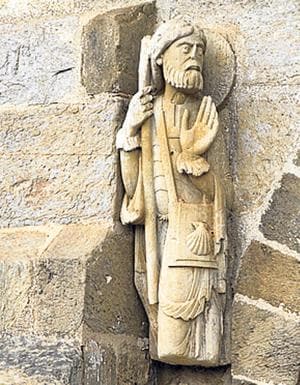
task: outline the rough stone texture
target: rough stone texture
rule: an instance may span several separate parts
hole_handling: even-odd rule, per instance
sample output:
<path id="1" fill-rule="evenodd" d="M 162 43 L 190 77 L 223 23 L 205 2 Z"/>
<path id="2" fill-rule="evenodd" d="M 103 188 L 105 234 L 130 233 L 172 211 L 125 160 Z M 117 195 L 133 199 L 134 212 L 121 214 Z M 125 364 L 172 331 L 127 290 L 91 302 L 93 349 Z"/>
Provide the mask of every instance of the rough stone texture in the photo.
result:
<path id="1" fill-rule="evenodd" d="M 184 384 L 207 385 L 209 384 L 214 385 L 231 385 L 230 369 L 225 367 L 221 368 L 210 369 L 196 368 L 197 367 L 191 368 L 158 364 L 157 366 L 158 378 L 158 385 L 186 385 Z"/>
<path id="2" fill-rule="evenodd" d="M 85 381 L 83 385 L 134 385 L 147 385 L 149 378 L 149 366 L 145 363 L 149 362 L 147 358 L 147 352 L 141 342 L 139 346 L 136 341 L 129 338 L 119 337 L 112 338 L 104 335 L 100 341 L 91 340 L 84 349 L 85 367 L 84 365 Z"/>
<path id="3" fill-rule="evenodd" d="M 297 157 L 295 158 L 294 163 L 296 166 L 300 167 L 300 149 L 297 153 Z"/>
<path id="4" fill-rule="evenodd" d="M 149 364 L 146 339 L 146 319 L 134 288 L 133 280 L 132 233 L 118 225 L 113 229 L 105 223 L 99 224 L 21 228 L 0 230 L 0 305 L 1 311 L 0 330 L 3 334 L 2 342 L 4 349 L 0 361 L 0 370 L 6 368 L 20 369 L 24 375 L 42 376 L 41 384 L 50 384 L 44 378 L 47 370 L 63 384 L 83 385 L 78 376 L 76 363 L 75 374 L 64 363 L 64 359 L 55 350 L 66 352 L 68 361 L 85 359 L 89 368 L 91 358 L 87 355 L 81 358 L 81 352 L 78 347 L 71 349 L 69 342 L 74 337 L 78 344 L 84 345 L 104 334 L 103 346 L 99 348 L 99 354 L 104 355 L 103 368 L 101 375 L 105 384 L 124 385 L 145 384 L 148 378 Z M 110 376 L 112 360 L 115 355 L 117 364 L 112 383 Z M 18 247 L 24 249 L 19 255 L 18 248 L 9 254 L 15 239 L 19 242 Z M 9 345 L 14 343 L 15 334 L 20 335 L 13 350 Z M 110 342 L 114 336 L 119 336 L 115 343 Z M 24 352 L 17 346 L 22 343 Z M 5 349 L 13 351 L 8 356 Z M 28 352 L 28 358 L 24 359 L 25 351 Z M 137 363 L 135 370 L 130 369 Z M 50 358 L 56 354 L 56 360 Z M 59 337 L 65 340 L 55 340 Z M 13 334 L 8 337 L 5 333 Z M 91 382 L 98 385 L 103 383 Z"/>
<path id="5" fill-rule="evenodd" d="M 224 1 L 220 0 L 205 1 L 181 0 L 172 0 L 166 1 L 158 0 L 157 7 L 161 18 L 168 18 L 180 13 L 211 27 L 215 27 L 227 34 L 232 41 L 238 62 L 238 78 L 249 84 L 265 83 L 284 84 L 282 83 L 297 84 L 297 78 L 295 74 L 297 70 L 297 61 L 294 54 L 298 44 L 295 32 L 297 26 L 298 6 L 297 0 L 288 0 L 284 3 L 280 3 L 276 0 L 257 1 L 229 0 Z"/>
<path id="6" fill-rule="evenodd" d="M 238 132 L 236 162 L 237 166 L 235 182 L 235 189 L 236 193 L 235 208 L 239 211 L 248 211 L 261 205 L 267 194 L 270 190 L 278 172 L 290 155 L 291 149 L 299 140 L 299 134 L 296 123 L 297 122 L 295 106 L 297 103 L 297 92 L 296 87 L 290 86 L 281 87 L 275 86 L 265 86 L 257 85 L 244 90 L 237 91 L 237 95 L 238 101 L 237 110 L 239 125 Z"/>
<path id="7" fill-rule="evenodd" d="M 295 312 L 300 311 L 300 290 L 299 286 L 300 278 L 300 266 L 299 262 L 296 258 L 285 255 L 257 241 L 253 241 L 243 255 L 238 282 L 236 288 L 236 292 L 255 299 L 261 298 L 276 306 L 284 305 L 290 310 Z"/>
<path id="8" fill-rule="evenodd" d="M 76 43 L 76 36 L 79 32 L 79 20 L 75 17 L 66 17 L 68 18 L 32 23 L 34 24 L 0 24 L 0 33 L 1 37 L 0 48 L 0 104 L 44 104 L 56 102 L 75 92 L 80 83 L 79 74 L 80 52 Z"/>
<path id="9" fill-rule="evenodd" d="M 299 371 L 299 362 L 300 324 L 292 317 L 289 318 L 280 316 L 280 312 L 274 313 L 246 303 L 239 302 L 235 302 L 234 306 L 233 323 L 232 369 L 233 375 L 237 375 L 245 376 L 256 381 L 278 384 L 287 385 L 296 385 Z"/>
<path id="10" fill-rule="evenodd" d="M 80 250 L 75 253 L 62 257 L 55 252 L 56 237 L 49 243 L 47 238 L 52 236 L 50 232 L 44 239 L 44 245 L 36 242 L 38 226 L 35 231 L 20 229 L 13 231 L 1 230 L 0 239 L 5 239 L 6 243 L 1 243 L 0 281 L 1 285 L 1 331 L 38 333 L 47 335 L 58 334 L 63 335 L 67 334 L 75 336 L 79 331 L 83 320 L 85 276 L 85 253 Z M 12 242 L 20 233 L 32 247 L 32 254 L 27 253 L 22 255 L 9 255 Z M 99 237 L 102 233 L 102 228 L 93 225 L 91 230 L 88 226 L 81 226 L 81 234 L 85 228 L 85 238 L 91 237 L 91 231 L 98 235 L 98 241 L 102 241 Z M 88 241 L 84 252 L 91 252 Z M 66 229 L 61 228 L 58 238 L 65 233 Z M 69 240 L 65 236 L 65 242 Z M 40 233 L 45 236 L 44 232 Z"/>
<path id="11" fill-rule="evenodd" d="M 18 2 L 16 7 L 15 0 L 0 0 L 0 22 L 6 23 L 7 22 L 15 22 L 20 20 L 36 18 L 57 16 L 69 14 L 79 14 L 83 12 L 91 11 L 95 14 L 104 12 L 113 8 L 118 8 L 130 5 L 145 4 L 145 0 L 106 0 L 105 2 L 97 0 L 51 0 L 51 2 L 48 0 L 26 0 L 26 2 Z"/>
<path id="12" fill-rule="evenodd" d="M 114 233 L 109 233 L 105 238 L 101 244 L 101 249 L 95 250 L 87 262 L 86 271 L 85 308 L 85 321 L 89 328 L 95 332 L 102 333 L 122 334 L 140 336 L 144 338 L 148 328 L 145 319 L 146 317 L 138 299 L 136 291 L 133 285 L 133 240 L 131 232 L 126 229 L 121 231 L 116 228 Z"/>
<path id="13" fill-rule="evenodd" d="M 104 14 L 93 19 L 84 29 L 83 33 L 82 74 L 83 83 L 89 95 L 107 91 L 114 92 L 122 92 L 132 94 L 137 91 L 137 75 L 139 58 L 140 42 L 143 36 L 149 34 L 153 33 L 155 20 L 154 5 L 149 4 L 148 6 L 132 7 L 125 8 Z"/>
<path id="14" fill-rule="evenodd" d="M 257 383 L 252 382 L 248 380 L 236 379 L 238 378 L 233 378 L 232 383 L 232 385 L 257 385 Z"/>
<path id="15" fill-rule="evenodd" d="M 282 179 L 281 183 L 281 187 L 276 190 L 275 191 L 271 199 L 271 204 L 262 217 L 262 223 L 260 228 L 266 238 L 279 242 L 286 245 L 291 249 L 300 253 L 300 178 L 292 174 L 285 174 Z"/>
<path id="16" fill-rule="evenodd" d="M 12 369 L 7 369 L 3 370 L 0 370 L 0 377 L 1 385 L 47 385 L 47 383 L 43 377 L 39 376 L 33 376 L 31 375 L 29 376 L 25 374 L 20 370 Z M 52 378 L 51 379 L 51 385 L 61 385 L 62 383 L 57 381 Z"/>
<path id="17" fill-rule="evenodd" d="M 68 333 L 72 334 L 77 333 L 82 321 L 83 299 L 83 269 L 79 261 L 56 261 L 42 260 L 34 266 L 20 261 L 13 263 L 1 264 L 1 277 L 5 286 L 3 293 L 6 295 L 2 301 L 3 311 L 1 326 L 1 330 L 18 331 L 35 331 L 45 334 L 54 333 L 63 334 Z M 74 281 L 70 282 L 70 277 L 74 277 Z M 8 300 L 7 295 L 12 292 Z"/>
<path id="18" fill-rule="evenodd" d="M 0 161 L 4 174 L 0 181 L 0 227 L 11 226 L 34 225 L 52 222 L 63 224 L 87 220 L 93 221 L 106 219 L 110 222 L 117 217 L 119 200 L 118 193 L 118 160 L 114 145 L 116 131 L 122 123 L 124 100 L 117 97 L 113 98 L 103 94 L 87 103 L 72 105 L 52 105 L 48 107 L 33 107 L 16 112 L 11 109 L 0 114 Z"/>
<path id="19" fill-rule="evenodd" d="M 80 77 L 81 44 L 92 46 L 92 40 L 81 39 L 82 26 L 104 32 L 117 31 L 122 38 L 100 36 L 100 42 L 121 42 L 118 53 L 131 44 L 134 52 L 139 43 L 136 32 L 142 29 L 128 14 L 125 29 L 117 24 L 124 19 L 102 14 L 115 7 L 139 5 L 143 23 L 153 6 L 142 1 L 62 0 L 0 0 L 0 140 L 0 227 L 106 220 L 100 238 L 106 253 L 96 246 L 98 231 L 84 232 L 82 227 L 46 228 L 9 229 L 0 233 L 0 286 L 1 330 L 11 332 L 13 336 L 3 335 L 1 350 L 0 383 L 8 385 L 103 385 L 98 381 L 113 385 L 114 376 L 120 376 L 120 385 L 144 385 L 149 366 L 144 354 L 147 342 L 138 338 L 144 335 L 144 317 L 132 288 L 131 273 L 130 235 L 125 231 L 127 257 L 117 251 L 119 235 L 106 232 L 107 224 L 111 227 L 118 214 L 119 195 L 117 160 L 114 150 L 114 134 L 122 122 L 124 101 L 102 95 L 86 101 Z M 214 148 L 223 160 L 227 158 L 227 151 L 219 144 L 225 140 L 229 153 L 230 165 L 220 162 L 230 214 L 229 233 L 237 259 L 229 258 L 234 271 L 244 246 L 254 238 L 262 240 L 258 230 L 262 210 L 266 209 L 261 228 L 267 239 L 297 251 L 295 225 L 291 226 L 293 194 L 298 196 L 294 175 L 286 174 L 268 206 L 267 201 L 279 184 L 286 162 L 294 161 L 292 173 L 300 163 L 295 153 L 299 140 L 298 117 L 295 113 L 297 98 L 297 26 L 298 0 L 221 1 L 157 0 L 160 20 L 180 13 L 217 30 L 229 40 L 237 59 L 235 86 L 223 106 L 220 114 L 222 134 L 218 137 Z M 259 297 L 273 305 L 264 304 L 268 310 L 236 301 L 235 307 L 233 345 L 234 385 L 280 384 L 293 385 L 297 384 L 295 319 L 276 305 L 296 312 L 297 297 L 294 291 L 296 267 L 285 247 L 279 252 L 254 241 L 244 255 L 240 269 L 237 292 L 252 298 L 253 304 Z M 156 373 L 162 385 L 174 379 L 176 385 L 218 385 L 229 380 L 222 373 L 191 369 L 160 367 Z M 97 71 L 92 65 L 84 73 L 86 84 L 98 91 L 97 86 L 112 90 L 135 89 L 136 79 L 133 70 L 127 84 L 120 73 L 106 71 L 109 79 L 91 82 Z M 74 334 L 85 347 L 85 379 L 76 376 L 82 372 L 80 349 L 68 339 Z M 114 52 L 108 59 L 115 70 L 122 68 Z M 116 292 L 132 307 L 130 313 L 119 301 Z M 41 105 L 34 107 L 12 107 L 20 103 Z M 232 206 L 232 195 L 231 176 L 234 182 L 235 198 Z M 122 360 L 117 352 L 124 344 L 125 351 Z M 98 53 L 93 49 L 90 56 L 92 63 Z M 82 280 L 84 271 L 88 279 L 85 284 Z M 55 101 L 61 104 L 44 106 Z M 57 348 L 58 341 L 65 347 Z"/>
<path id="20" fill-rule="evenodd" d="M 66 334 L 73 335 L 79 332 L 81 325 L 86 323 L 92 331 L 145 337 L 145 317 L 133 285 L 132 235 L 128 231 L 121 229 L 109 230 L 107 225 L 77 225 L 63 226 L 51 242 L 44 242 L 44 248 L 35 243 L 36 248 L 30 256 L 17 256 L 10 258 L 6 257 L 11 247 L 11 241 L 16 238 L 16 232 L 4 230 L 0 231 L 0 237 L 8 242 L 1 245 L 0 255 L 1 309 L 1 330 L 36 331 L 42 334 Z M 28 244 L 33 245 L 38 231 L 22 231 L 26 233 Z"/>
<path id="21" fill-rule="evenodd" d="M 15 336 L 4 334 L 0 337 L 0 380 L 2 385 L 2 375 L 8 376 L 7 370 L 11 377 L 19 380 L 8 385 L 22 385 L 21 381 L 25 381 L 27 376 L 31 379 L 30 385 L 53 385 L 82 385 L 81 381 L 82 377 L 82 367 L 83 369 L 80 346 L 77 343 L 70 341 L 40 338 L 36 336 Z M 21 379 L 17 377 L 21 374 Z"/>
<path id="22" fill-rule="evenodd" d="M 0 260 L 1 262 L 7 259 L 13 260 L 17 258 L 21 259 L 26 258 L 33 258 L 39 256 L 46 244 L 52 240 L 52 233 L 51 228 L 45 227 L 41 227 L 37 228 L 33 227 L 25 227 L 27 228 L 13 229 L 4 229 L 0 230 Z"/>

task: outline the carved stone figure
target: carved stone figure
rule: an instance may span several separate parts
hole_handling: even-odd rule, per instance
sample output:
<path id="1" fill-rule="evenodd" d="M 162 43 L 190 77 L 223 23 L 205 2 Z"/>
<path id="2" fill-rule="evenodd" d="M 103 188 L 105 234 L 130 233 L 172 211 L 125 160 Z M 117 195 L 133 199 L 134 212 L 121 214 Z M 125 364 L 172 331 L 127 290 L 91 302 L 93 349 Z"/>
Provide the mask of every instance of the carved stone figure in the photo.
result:
<path id="1" fill-rule="evenodd" d="M 120 151 L 121 170 L 125 191 L 121 212 L 121 223 L 135 225 L 135 282 L 150 321 L 150 352 L 152 358 L 171 364 L 188 365 L 215 366 L 220 364 L 223 337 L 226 284 L 226 233 L 225 200 L 220 181 L 211 168 L 206 155 L 217 134 L 219 125 L 217 109 L 212 97 L 203 95 L 204 80 L 202 74 L 207 42 L 206 34 L 203 30 L 180 19 L 175 19 L 162 24 L 151 38 L 146 36 L 142 42 L 139 75 L 140 91 L 132 97 L 123 126 L 117 135 L 117 146 Z"/>

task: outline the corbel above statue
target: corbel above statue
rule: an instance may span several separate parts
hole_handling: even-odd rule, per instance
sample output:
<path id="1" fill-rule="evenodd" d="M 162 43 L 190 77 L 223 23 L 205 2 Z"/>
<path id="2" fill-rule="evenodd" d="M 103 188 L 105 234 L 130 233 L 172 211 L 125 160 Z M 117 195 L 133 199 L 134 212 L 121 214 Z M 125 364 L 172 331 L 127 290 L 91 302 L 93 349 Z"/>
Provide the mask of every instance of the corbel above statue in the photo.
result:
<path id="1" fill-rule="evenodd" d="M 117 136 L 117 146 L 120 151 L 121 171 L 125 191 L 121 211 L 121 223 L 135 225 L 135 283 L 150 321 L 150 354 L 153 359 L 176 365 L 197 365 L 209 367 L 228 362 L 228 357 L 224 357 L 223 341 L 227 283 L 227 243 L 225 197 L 221 182 L 208 161 L 207 154 L 219 130 L 219 119 L 217 109 L 229 92 L 232 85 L 234 73 L 234 57 L 228 42 L 220 35 L 191 24 L 179 17 L 161 24 L 151 38 L 147 36 L 142 40 L 139 73 L 139 90 L 131 100 L 125 120 Z"/>

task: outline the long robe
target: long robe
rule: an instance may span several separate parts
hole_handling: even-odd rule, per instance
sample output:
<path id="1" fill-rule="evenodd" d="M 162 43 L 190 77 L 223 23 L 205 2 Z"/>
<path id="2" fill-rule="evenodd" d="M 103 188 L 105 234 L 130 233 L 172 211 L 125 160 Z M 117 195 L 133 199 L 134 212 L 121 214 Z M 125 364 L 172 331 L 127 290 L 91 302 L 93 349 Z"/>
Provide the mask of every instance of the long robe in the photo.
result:
<path id="1" fill-rule="evenodd" d="M 131 197 L 125 195 L 121 215 L 122 222 L 137 224 L 135 255 L 136 284 L 150 320 L 150 335 L 152 358 L 173 364 L 212 366 L 218 365 L 220 361 L 223 329 L 223 304 L 218 289 L 219 278 L 224 278 L 226 268 L 224 250 L 220 250 L 221 241 L 226 241 L 225 222 L 225 204 L 220 184 L 216 176 L 210 170 L 198 178 L 177 172 L 176 161 L 181 152 L 180 133 L 176 127 L 166 124 L 165 128 L 171 167 L 177 202 L 170 211 L 170 187 L 166 177 L 166 168 L 162 158 L 162 140 L 158 130 L 161 120 L 160 101 L 157 100 L 154 118 L 152 122 L 152 163 L 153 179 L 148 181 L 143 170 L 141 150 L 134 150 L 138 159 L 138 174 L 134 192 Z M 145 183 L 154 190 L 157 221 L 157 255 L 160 271 L 158 286 L 158 306 L 149 305 L 147 299 L 146 282 L 146 266 L 147 250 L 144 240 L 143 218 L 147 204 L 143 194 Z M 206 257 L 199 257 L 194 260 L 190 250 L 201 246 Z"/>

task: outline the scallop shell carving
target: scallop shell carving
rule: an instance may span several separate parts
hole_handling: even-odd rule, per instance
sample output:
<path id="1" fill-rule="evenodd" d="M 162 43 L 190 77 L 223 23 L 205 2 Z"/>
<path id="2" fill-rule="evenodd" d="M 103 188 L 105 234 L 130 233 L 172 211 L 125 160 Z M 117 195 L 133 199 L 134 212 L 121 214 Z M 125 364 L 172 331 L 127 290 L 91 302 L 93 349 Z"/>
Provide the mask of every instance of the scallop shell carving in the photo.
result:
<path id="1" fill-rule="evenodd" d="M 194 254 L 199 256 L 206 255 L 210 254 L 211 250 L 211 245 L 210 243 L 211 239 L 209 231 L 207 230 L 207 226 L 205 223 L 201 222 L 197 222 L 192 224 L 195 229 L 192 233 L 188 235 L 187 239 L 186 244 L 189 250 Z"/>

